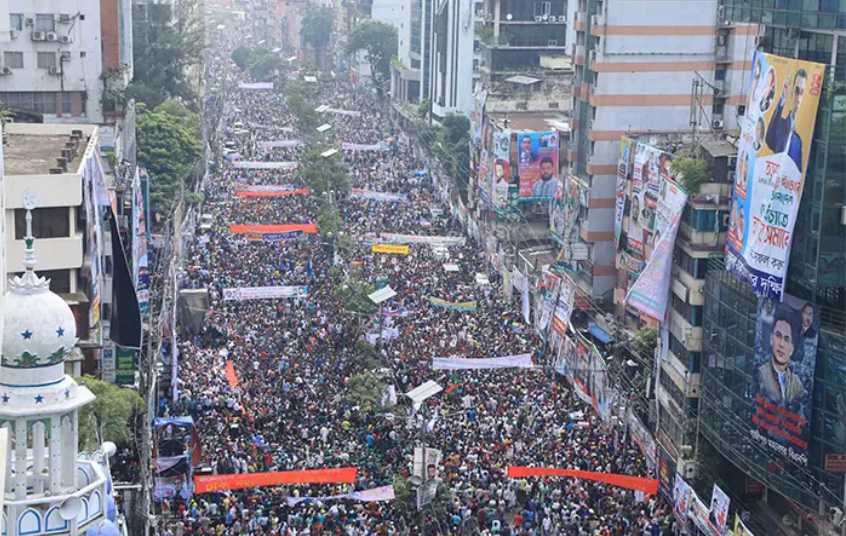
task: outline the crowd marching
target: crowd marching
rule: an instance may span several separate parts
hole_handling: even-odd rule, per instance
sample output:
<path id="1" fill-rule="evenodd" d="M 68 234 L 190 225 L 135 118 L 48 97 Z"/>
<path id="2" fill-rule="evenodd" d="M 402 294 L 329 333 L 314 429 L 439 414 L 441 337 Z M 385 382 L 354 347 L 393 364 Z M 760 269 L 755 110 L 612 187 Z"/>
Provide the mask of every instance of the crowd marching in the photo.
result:
<path id="1" fill-rule="evenodd" d="M 340 149 L 340 143 L 385 144 L 385 150 L 341 151 L 354 188 L 400 195 L 395 197 L 291 195 L 272 197 L 236 197 L 234 192 L 253 186 L 305 187 L 295 169 L 243 169 L 221 161 L 206 183 L 203 212 L 213 214 L 211 229 L 195 234 L 182 286 L 208 289 L 210 304 L 201 333 L 179 345 L 178 401 L 165 404 L 162 414 L 192 416 L 199 432 L 203 461 L 215 475 L 350 466 L 358 468 L 355 491 L 394 484 L 396 498 L 382 502 L 296 500 L 351 492 L 348 485 L 282 486 L 198 494 L 161 500 L 163 534 L 363 535 L 367 534 L 662 535 L 673 533 L 669 506 L 657 497 L 636 497 L 632 491 L 576 479 L 508 479 L 505 470 L 508 465 L 550 466 L 645 476 L 645 463 L 638 449 L 607 428 L 548 367 L 469 371 L 432 370 L 432 357 L 455 356 L 482 358 L 530 354 L 539 366 L 541 341 L 501 291 L 502 279 L 485 261 L 471 237 L 441 249 L 413 242 L 407 255 L 373 253 L 370 245 L 385 233 L 460 237 L 464 230 L 435 199 L 432 183 L 407 138 L 392 127 L 385 101 L 365 87 L 355 87 L 339 75 L 312 84 L 314 102 L 361 115 L 322 114 L 332 129 L 322 138 Z M 212 55 L 217 88 L 229 87 L 220 140 L 233 140 L 242 161 L 296 161 L 307 148 L 267 146 L 271 141 L 315 138 L 300 131 L 281 91 L 236 88 L 240 74 L 223 46 Z M 349 245 L 342 252 L 339 239 L 319 233 L 272 241 L 230 232 L 230 224 L 311 224 L 324 203 L 336 204 Z M 414 446 L 424 445 L 444 452 L 437 471 L 441 484 L 434 502 L 419 512 L 408 489 Z M 346 309 L 336 288 L 346 275 L 393 288 L 397 294 L 369 319 Z M 369 410 L 351 403 L 350 379 L 370 369 L 399 393 L 397 404 Z M 223 300 L 223 289 L 268 286 L 308 286 L 306 294 L 277 299 Z M 413 411 L 404 393 L 431 379 L 446 388 Z M 452 302 L 477 302 L 471 311 L 434 306 L 430 297 Z M 370 357 L 360 341 L 376 332 Z M 233 363 L 237 383 L 224 370 Z M 445 271 L 444 263 L 457 265 L 459 270 Z M 487 283 L 479 285 L 478 273 L 487 275 Z M 582 412 L 578 425 L 571 416 Z"/>

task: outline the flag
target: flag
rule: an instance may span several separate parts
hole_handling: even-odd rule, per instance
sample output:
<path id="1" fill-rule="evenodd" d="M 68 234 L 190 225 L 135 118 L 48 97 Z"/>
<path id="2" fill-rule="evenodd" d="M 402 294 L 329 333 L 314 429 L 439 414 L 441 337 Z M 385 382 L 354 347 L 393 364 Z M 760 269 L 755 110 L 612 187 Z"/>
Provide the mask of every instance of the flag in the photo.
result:
<path id="1" fill-rule="evenodd" d="M 314 272 L 312 259 L 313 258 L 309 257 L 307 265 L 307 274 L 310 279 L 314 279 Z"/>
<path id="2" fill-rule="evenodd" d="M 111 235 L 113 267 L 111 317 L 110 322 L 110 339 L 116 344 L 123 347 L 135 349 L 140 349 L 142 327 L 138 300 L 122 242 L 113 209 L 109 209 L 108 216 Z"/>

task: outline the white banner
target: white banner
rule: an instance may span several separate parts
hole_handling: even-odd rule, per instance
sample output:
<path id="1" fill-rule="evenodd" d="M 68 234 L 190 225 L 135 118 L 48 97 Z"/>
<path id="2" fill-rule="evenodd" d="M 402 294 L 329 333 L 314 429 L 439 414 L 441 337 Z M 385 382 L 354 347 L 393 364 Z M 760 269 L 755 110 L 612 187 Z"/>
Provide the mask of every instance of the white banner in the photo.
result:
<path id="1" fill-rule="evenodd" d="M 341 149 L 347 151 L 361 152 L 370 151 L 385 151 L 389 148 L 384 143 L 368 144 L 362 144 L 346 142 L 341 143 Z"/>
<path id="2" fill-rule="evenodd" d="M 348 110 L 332 108 L 326 108 L 324 112 L 340 115 L 355 117 L 360 117 L 362 112 L 358 111 Z"/>
<path id="3" fill-rule="evenodd" d="M 357 188 L 352 188 L 350 196 L 352 198 L 358 198 L 384 202 L 406 202 L 407 198 L 406 194 L 392 193 L 381 192 Z"/>
<path id="4" fill-rule="evenodd" d="M 274 84 L 271 82 L 260 82 L 252 83 L 240 82 L 239 85 L 239 89 L 254 90 L 271 90 L 274 88 Z"/>
<path id="5" fill-rule="evenodd" d="M 289 184 L 283 184 L 279 185 L 240 185 L 236 186 L 236 191 L 261 193 L 282 192 L 291 191 L 297 188 L 296 186 Z"/>
<path id="6" fill-rule="evenodd" d="M 395 493 L 392 485 L 389 485 L 350 493 L 329 496 L 307 497 L 287 497 L 286 502 L 289 507 L 293 507 L 302 502 L 326 502 L 345 499 L 362 502 L 382 502 L 394 500 Z"/>
<path id="7" fill-rule="evenodd" d="M 233 167 L 240 169 L 273 169 L 292 170 L 297 168 L 298 166 L 297 162 L 293 161 L 243 161 L 234 162 Z"/>
<path id="8" fill-rule="evenodd" d="M 303 145 L 303 142 L 299 140 L 279 140 L 258 142 L 258 146 L 263 149 L 285 148 L 289 148 L 296 147 Z"/>
<path id="9" fill-rule="evenodd" d="M 458 357 L 441 357 L 433 358 L 432 367 L 433 370 L 472 370 L 491 369 L 514 368 L 533 368 L 533 365 L 530 353 L 502 357 L 493 358 L 473 359 Z"/>
<path id="10" fill-rule="evenodd" d="M 463 246 L 467 240 L 463 237 L 459 236 L 435 236 L 413 235 L 390 233 L 380 233 L 376 238 L 378 242 L 394 244 L 426 244 L 434 246 Z"/>
<path id="11" fill-rule="evenodd" d="M 270 286 L 266 287 L 253 287 L 231 288 L 223 289 L 223 301 L 243 301 L 265 299 L 292 298 L 301 298 L 307 296 L 308 292 L 308 286 Z"/>

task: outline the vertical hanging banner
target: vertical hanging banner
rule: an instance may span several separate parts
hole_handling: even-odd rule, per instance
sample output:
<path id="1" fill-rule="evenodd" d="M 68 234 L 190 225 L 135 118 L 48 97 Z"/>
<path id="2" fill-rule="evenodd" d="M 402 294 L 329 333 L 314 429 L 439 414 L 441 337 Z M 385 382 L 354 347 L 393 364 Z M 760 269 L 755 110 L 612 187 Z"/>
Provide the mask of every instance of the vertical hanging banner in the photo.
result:
<path id="1" fill-rule="evenodd" d="M 683 210 L 687 200 L 687 193 L 672 180 L 661 178 L 654 217 L 653 232 L 650 239 L 654 246 L 644 270 L 629 290 L 626 299 L 627 303 L 642 313 L 660 321 L 665 317 L 672 271 L 673 249 Z"/>
<path id="2" fill-rule="evenodd" d="M 728 519 L 728 515 L 730 499 L 726 493 L 715 483 L 712 490 L 712 495 L 707 523 L 711 529 L 713 534 L 720 535 L 724 534 Z"/>
<path id="3" fill-rule="evenodd" d="M 620 144 L 620 158 L 618 162 L 616 181 L 615 200 L 615 216 L 614 225 L 615 247 L 619 245 L 624 220 L 626 200 L 626 188 L 631 170 L 631 163 L 633 140 L 622 136 Z"/>
<path id="4" fill-rule="evenodd" d="M 540 198 L 554 198 L 560 186 L 557 177 L 559 168 L 558 163 L 559 148 L 557 132 L 551 131 L 537 132 L 533 131 L 523 131 L 517 135 L 518 152 L 519 192 L 521 198 L 535 197 Z"/>
<path id="5" fill-rule="evenodd" d="M 749 283 L 757 295 L 781 300 L 787 271 L 793 232 L 808 165 L 816 117 L 822 90 L 825 65 L 782 57 L 755 51 L 745 115 L 739 119 L 741 126 L 736 178 L 733 189 L 731 218 L 726 243 L 726 269 L 740 280 Z"/>
<path id="6" fill-rule="evenodd" d="M 509 187 L 512 183 L 510 160 L 511 146 L 511 130 L 503 130 L 495 133 L 494 136 L 492 186 L 492 194 L 493 204 L 496 208 L 503 209 L 508 205 L 509 197 Z"/>

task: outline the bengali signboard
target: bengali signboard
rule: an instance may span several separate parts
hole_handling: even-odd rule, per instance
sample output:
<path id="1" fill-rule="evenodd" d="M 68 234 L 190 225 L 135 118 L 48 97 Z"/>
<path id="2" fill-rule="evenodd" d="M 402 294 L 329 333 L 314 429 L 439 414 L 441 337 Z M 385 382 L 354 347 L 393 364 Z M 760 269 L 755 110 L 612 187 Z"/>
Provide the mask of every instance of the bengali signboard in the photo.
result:
<path id="1" fill-rule="evenodd" d="M 782 57 L 755 51 L 745 115 L 739 119 L 741 127 L 736 178 L 733 189 L 731 218 L 726 244 L 726 269 L 742 281 L 749 283 L 756 294 L 778 300 L 782 297 L 796 218 L 808 165 L 817 111 L 822 90 L 825 65 Z"/>
<path id="2" fill-rule="evenodd" d="M 227 288 L 223 289 L 223 301 L 242 301 L 266 299 L 291 298 L 299 298 L 306 297 L 308 293 L 308 286 L 269 286 L 265 287 L 253 287 Z"/>
<path id="3" fill-rule="evenodd" d="M 754 410 L 751 420 L 751 435 L 754 440 L 771 451 L 803 466 L 807 465 L 813 386 L 819 331 L 819 315 L 814 305 L 784 293 L 782 304 L 764 297 L 759 300 L 756 328 L 755 349 L 753 376 L 754 380 L 752 395 Z"/>
<path id="4" fill-rule="evenodd" d="M 133 385 L 135 381 L 136 362 L 137 350 L 123 347 L 115 345 L 114 349 L 115 355 L 115 378 L 114 382 L 118 385 Z"/>
<path id="5" fill-rule="evenodd" d="M 559 166 L 559 148 L 558 133 L 554 131 L 524 131 L 517 134 L 518 152 L 519 194 L 520 198 L 555 198 L 558 194 L 560 184 L 557 178 Z"/>

